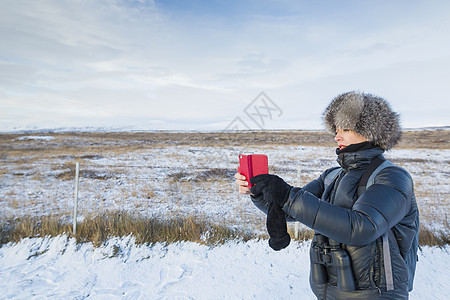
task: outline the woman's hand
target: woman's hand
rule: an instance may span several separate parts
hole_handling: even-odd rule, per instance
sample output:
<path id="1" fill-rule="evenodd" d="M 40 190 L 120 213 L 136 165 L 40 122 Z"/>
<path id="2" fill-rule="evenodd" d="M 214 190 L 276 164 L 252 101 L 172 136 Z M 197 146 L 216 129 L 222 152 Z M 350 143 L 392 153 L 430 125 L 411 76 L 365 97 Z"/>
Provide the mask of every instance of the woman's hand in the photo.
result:
<path id="1" fill-rule="evenodd" d="M 292 187 L 283 180 L 283 179 L 276 175 L 268 174 L 262 174 L 251 178 L 250 181 L 253 185 L 251 189 L 251 193 L 257 196 L 263 194 L 266 201 L 270 203 L 274 203 L 282 207 L 286 202 L 289 196 L 290 191 Z"/>
<path id="2" fill-rule="evenodd" d="M 236 183 L 239 187 L 239 191 L 241 194 L 250 195 L 251 195 L 250 188 L 248 187 L 248 183 L 245 176 L 239 173 L 236 173 L 234 177 L 236 178 Z"/>

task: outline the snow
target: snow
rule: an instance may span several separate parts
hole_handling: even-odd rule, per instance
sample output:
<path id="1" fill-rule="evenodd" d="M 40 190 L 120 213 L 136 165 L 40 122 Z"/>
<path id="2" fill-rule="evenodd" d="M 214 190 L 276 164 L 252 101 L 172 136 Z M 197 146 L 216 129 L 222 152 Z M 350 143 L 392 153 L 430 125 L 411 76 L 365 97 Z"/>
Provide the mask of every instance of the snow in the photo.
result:
<path id="1" fill-rule="evenodd" d="M 74 171 L 65 179 L 59 179 L 58 175 L 69 172 L 69 166 L 74 166 L 76 160 L 80 160 L 80 166 L 79 215 L 83 216 L 108 210 L 123 210 L 136 212 L 145 216 L 172 217 L 176 214 L 184 216 L 205 216 L 215 222 L 237 225 L 245 224 L 249 219 L 251 224 L 262 224 L 257 230 L 264 227 L 264 215 L 256 212 L 254 207 L 247 197 L 238 196 L 233 176 L 238 163 L 238 153 L 243 152 L 264 153 L 268 155 L 270 172 L 279 175 L 291 185 L 301 186 L 318 177 L 325 169 L 337 165 L 333 148 L 302 146 L 260 146 L 252 148 L 201 146 L 171 146 L 154 147 L 128 152 L 105 151 L 77 158 L 65 153 L 47 158 L 25 157 L 21 163 L 11 159 L 0 161 L 0 201 L 0 218 L 18 217 L 24 215 L 64 214 L 70 216 L 73 207 Z M 423 217 L 421 223 L 434 230 L 448 232 L 448 219 L 445 214 L 450 208 L 448 197 L 450 190 L 448 175 L 450 171 L 450 149 L 439 150 L 425 149 L 419 151 L 407 149 L 394 149 L 385 155 L 408 170 L 414 179 L 417 199 Z M 78 137 L 71 137 L 66 140 L 56 136 L 55 144 L 74 143 L 83 145 L 91 142 Z M 223 170 L 219 175 L 203 180 L 200 176 L 212 170 Z"/>
<path id="2" fill-rule="evenodd" d="M 36 140 L 46 141 L 50 141 L 56 139 L 52 136 L 21 136 L 21 137 L 14 139 L 18 141 Z"/>
<path id="3" fill-rule="evenodd" d="M 74 239 L 64 236 L 25 239 L 16 244 L 8 244 L 0 249 L 0 299 L 29 299 L 33 297 L 59 299 L 247 299 L 315 299 L 309 287 L 309 259 L 308 242 L 293 242 L 284 250 L 277 252 L 272 250 L 264 240 L 243 242 L 231 241 L 223 245 L 211 247 L 191 242 L 183 242 L 172 244 L 137 245 L 132 237 L 110 239 L 106 244 L 100 247 L 94 247 L 90 244 L 76 244 Z M 424 247 L 419 254 L 414 291 L 410 295 L 410 299 L 443 299 L 447 298 L 450 279 L 448 272 L 450 265 L 449 248 L 436 248 Z"/>
<path id="4" fill-rule="evenodd" d="M 57 152 L 53 155 L 19 157 L 0 156 L 0 219 L 13 217 L 56 214 L 70 218 L 73 206 L 74 184 L 70 168 L 79 160 L 81 169 L 79 200 L 79 218 L 108 210 L 126 210 L 145 216 L 187 216 L 206 217 L 213 222 L 237 227 L 257 233 L 265 232 L 265 216 L 257 210 L 248 198 L 237 193 L 233 177 L 239 152 L 268 154 L 270 172 L 282 177 L 291 185 L 302 185 L 319 176 L 323 170 L 336 165 L 334 149 L 325 147 L 291 146 L 226 147 L 170 145 L 150 147 L 129 152 L 108 150 L 108 143 L 123 143 L 128 141 L 104 141 L 104 151 L 77 156 L 72 152 Z M 116 298 L 143 299 L 315 299 L 308 284 L 309 262 L 308 242 L 302 243 L 294 242 L 286 249 L 276 253 L 267 245 L 267 241 L 231 242 L 213 247 L 188 242 L 165 245 L 136 245 L 132 237 L 113 238 L 99 248 L 89 244 L 76 244 L 74 240 L 64 236 L 27 239 L 0 247 L 0 299 L 29 299 L 34 297 L 60 299 L 112 299 Z M 393 149 L 385 155 L 407 169 L 413 177 L 423 224 L 437 232 L 448 232 L 449 191 L 450 149 L 434 150 Z M 450 290 L 449 261 L 449 247 L 443 249 L 424 247 L 419 256 L 414 290 L 409 299 L 446 299 Z M 93 141 L 82 137 L 41 136 L 24 136 L 17 149 L 27 148 L 26 140 L 36 146 L 51 150 L 60 145 L 88 147 Z M 201 175 L 223 170 L 205 181 Z M 68 174 L 63 180 L 58 175 Z"/>

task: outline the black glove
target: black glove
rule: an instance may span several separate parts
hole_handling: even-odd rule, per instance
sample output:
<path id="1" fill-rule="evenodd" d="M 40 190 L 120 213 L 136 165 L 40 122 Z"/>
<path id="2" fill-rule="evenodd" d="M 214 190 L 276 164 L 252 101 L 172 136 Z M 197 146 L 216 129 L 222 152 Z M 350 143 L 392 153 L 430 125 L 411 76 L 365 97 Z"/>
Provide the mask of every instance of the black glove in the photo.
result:
<path id="1" fill-rule="evenodd" d="M 281 207 L 284 205 L 288 198 L 291 186 L 286 183 L 283 179 L 275 175 L 267 174 L 263 174 L 250 178 L 250 181 L 253 185 L 251 189 L 251 193 L 256 197 L 260 196 L 262 194 L 264 195 L 264 199 L 269 203 L 274 203 Z"/>
<path id="2" fill-rule="evenodd" d="M 269 242 L 269 246 L 276 251 L 278 251 L 286 247 L 290 244 L 290 236 L 287 231 L 287 227 L 285 214 L 281 207 L 274 203 L 269 203 L 266 223 L 268 232 L 270 237 Z"/>
<path id="3" fill-rule="evenodd" d="M 282 207 L 284 205 L 288 198 L 291 187 L 282 179 L 275 175 L 263 174 L 251 178 L 250 181 L 253 185 L 250 192 L 256 197 L 263 195 L 264 199 L 268 202 L 268 206 L 267 219 L 266 223 L 268 232 L 270 236 L 269 242 L 269 246 L 276 251 L 278 251 L 288 246 L 290 242 L 290 237 L 287 231 L 286 217 Z"/>

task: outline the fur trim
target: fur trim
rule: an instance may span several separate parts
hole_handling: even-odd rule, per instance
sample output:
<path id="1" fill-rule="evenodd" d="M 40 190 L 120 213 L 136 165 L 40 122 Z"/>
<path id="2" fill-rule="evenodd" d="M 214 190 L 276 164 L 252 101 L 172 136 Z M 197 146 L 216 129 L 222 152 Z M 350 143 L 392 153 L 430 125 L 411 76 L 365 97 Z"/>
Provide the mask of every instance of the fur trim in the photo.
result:
<path id="1" fill-rule="evenodd" d="M 323 116 L 326 129 L 332 134 L 336 134 L 336 128 L 349 129 L 354 131 L 360 134 L 376 145 L 381 147 L 382 149 L 389 150 L 397 144 L 401 136 L 401 131 L 399 117 L 397 113 L 393 112 L 388 102 L 382 98 L 368 94 L 356 92 L 349 92 L 340 95 L 333 99 L 324 112 Z"/>

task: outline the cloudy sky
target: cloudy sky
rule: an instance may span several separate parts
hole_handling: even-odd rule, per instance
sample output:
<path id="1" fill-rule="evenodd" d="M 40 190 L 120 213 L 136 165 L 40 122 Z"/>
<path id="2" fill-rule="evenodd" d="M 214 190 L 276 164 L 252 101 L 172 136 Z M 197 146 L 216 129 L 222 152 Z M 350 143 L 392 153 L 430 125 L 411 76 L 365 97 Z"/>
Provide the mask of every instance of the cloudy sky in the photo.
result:
<path id="1" fill-rule="evenodd" d="M 332 98 L 343 92 L 355 89 L 387 98 L 394 109 L 400 113 L 404 127 L 416 127 L 449 125 L 450 39 L 450 1 L 346 1 L 244 0 L 240 1 L 128 0 L 1 0 L 0 23 L 0 131 L 69 127 L 125 127 L 141 129 L 223 130 L 237 120 L 251 128 L 258 128 L 248 111 L 249 106 L 256 106 L 262 91 L 267 103 L 278 109 L 262 126 L 267 129 L 322 128 L 321 113 Z"/>

